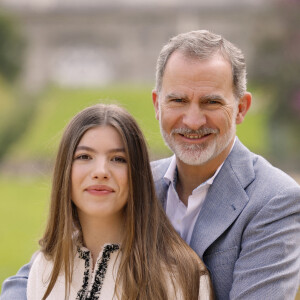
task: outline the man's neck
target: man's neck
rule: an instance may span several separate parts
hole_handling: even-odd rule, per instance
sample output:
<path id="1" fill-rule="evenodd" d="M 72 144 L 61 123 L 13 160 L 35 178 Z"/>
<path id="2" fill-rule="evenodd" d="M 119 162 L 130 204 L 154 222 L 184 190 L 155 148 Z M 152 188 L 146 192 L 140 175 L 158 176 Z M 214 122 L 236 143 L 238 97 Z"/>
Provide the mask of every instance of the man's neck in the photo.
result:
<path id="1" fill-rule="evenodd" d="M 177 192 L 180 199 L 187 207 L 189 197 L 196 188 L 211 177 L 212 177 L 217 169 L 217 168 L 211 171 L 212 172 L 207 172 L 207 170 L 205 166 L 187 166 L 181 167 L 180 164 L 177 164 L 178 171 L 178 175 L 176 187 Z"/>
<path id="2" fill-rule="evenodd" d="M 178 175 L 176 189 L 179 197 L 182 202 L 187 206 L 189 196 L 192 194 L 193 190 L 213 176 L 218 168 L 222 165 L 230 152 L 234 141 L 234 139 L 228 146 L 225 151 L 215 158 L 202 165 L 188 165 L 180 161 L 176 156 L 176 160 Z"/>

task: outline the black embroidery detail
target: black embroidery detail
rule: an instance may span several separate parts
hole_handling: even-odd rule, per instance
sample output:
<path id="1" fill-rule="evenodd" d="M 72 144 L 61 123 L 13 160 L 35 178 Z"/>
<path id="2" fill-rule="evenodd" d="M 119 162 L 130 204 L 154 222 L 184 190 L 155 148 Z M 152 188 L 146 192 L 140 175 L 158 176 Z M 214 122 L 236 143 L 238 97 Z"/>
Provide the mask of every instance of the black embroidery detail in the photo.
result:
<path id="1" fill-rule="evenodd" d="M 98 299 L 100 295 L 101 290 L 104 280 L 107 269 L 107 266 L 110 259 L 111 254 L 116 251 L 119 250 L 120 246 L 116 244 L 109 245 L 105 245 L 103 250 L 101 259 L 98 260 L 96 270 L 95 278 L 94 282 L 90 291 L 87 291 L 89 278 L 90 274 L 90 251 L 83 251 L 78 247 L 77 249 L 79 253 L 79 257 L 85 260 L 85 269 L 82 288 L 77 294 L 76 300 L 91 300 Z"/>
<path id="2" fill-rule="evenodd" d="M 85 261 L 85 268 L 83 280 L 83 284 L 81 290 L 78 291 L 76 299 L 78 300 L 82 300 L 87 298 L 86 297 L 88 286 L 89 279 L 90 273 L 90 251 L 82 251 L 78 245 L 77 250 L 79 254 L 79 258 L 84 259 Z"/>

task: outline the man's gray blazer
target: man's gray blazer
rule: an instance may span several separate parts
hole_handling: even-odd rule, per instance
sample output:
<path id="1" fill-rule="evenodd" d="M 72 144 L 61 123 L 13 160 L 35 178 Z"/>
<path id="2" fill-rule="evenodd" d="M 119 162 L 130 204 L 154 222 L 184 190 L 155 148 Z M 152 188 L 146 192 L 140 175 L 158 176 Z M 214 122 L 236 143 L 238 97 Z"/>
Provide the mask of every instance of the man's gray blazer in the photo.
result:
<path id="1" fill-rule="evenodd" d="M 300 257 L 300 187 L 289 177 L 281 171 L 273 167 L 261 157 L 251 153 L 237 140 L 233 149 L 210 188 L 196 223 L 192 237 L 191 246 L 205 262 L 211 274 L 217 299 L 283 300 L 294 299 L 298 284 Z M 2 287 L 1 300 L 22 299 L 26 300 L 26 286 L 31 262 L 20 269 L 19 273 L 6 280 Z M 169 158 L 152 163 L 154 178 L 158 195 L 164 206 L 166 197 L 167 187 L 162 177 L 163 177 L 170 162 Z"/>
<path id="2" fill-rule="evenodd" d="M 294 299 L 298 288 L 300 263 L 300 186 L 286 174 L 270 165 L 265 159 L 250 152 L 238 139 L 233 149 L 210 188 L 194 228 L 190 245 L 203 260 L 210 272 L 217 299 L 257 299 L 262 300 L 273 299 Z M 164 207 L 167 193 L 167 187 L 163 177 L 172 159 L 168 158 L 151 163 L 158 196 Z"/>

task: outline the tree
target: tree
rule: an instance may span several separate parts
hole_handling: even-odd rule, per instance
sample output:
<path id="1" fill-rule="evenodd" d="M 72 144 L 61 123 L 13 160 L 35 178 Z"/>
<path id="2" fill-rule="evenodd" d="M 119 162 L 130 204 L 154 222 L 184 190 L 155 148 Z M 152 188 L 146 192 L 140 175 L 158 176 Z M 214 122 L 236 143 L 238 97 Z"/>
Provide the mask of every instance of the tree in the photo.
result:
<path id="1" fill-rule="evenodd" d="M 1 13 L 0 16 L 0 73 L 7 81 L 12 82 L 16 79 L 19 74 L 21 70 L 23 54 L 24 46 L 24 40 L 19 32 L 17 24 L 13 18 L 5 14 Z"/>
<path id="2" fill-rule="evenodd" d="M 280 163 L 292 168 L 300 165 L 300 157 L 299 153 L 300 143 L 299 133 L 300 125 L 300 19 L 299 17 L 300 5 L 299 1 L 291 0 L 281 0 L 277 2 L 275 13 L 279 26 L 272 31 L 268 32 L 268 36 L 263 36 L 258 45 L 256 57 L 256 69 L 254 73 L 254 79 L 258 85 L 262 86 L 271 93 L 271 100 L 269 108 L 269 134 L 272 152 L 276 160 Z"/>
<path id="3" fill-rule="evenodd" d="M 13 142 L 21 135 L 29 121 L 29 117 L 30 105 L 25 105 L 24 100 L 26 97 L 22 92 L 22 99 L 16 95 L 20 94 L 20 88 L 18 85 L 14 84 L 21 71 L 24 47 L 25 43 L 18 26 L 16 22 L 12 17 L 7 15 L 2 12 L 0 15 L 0 108 L 0 161 Z"/>

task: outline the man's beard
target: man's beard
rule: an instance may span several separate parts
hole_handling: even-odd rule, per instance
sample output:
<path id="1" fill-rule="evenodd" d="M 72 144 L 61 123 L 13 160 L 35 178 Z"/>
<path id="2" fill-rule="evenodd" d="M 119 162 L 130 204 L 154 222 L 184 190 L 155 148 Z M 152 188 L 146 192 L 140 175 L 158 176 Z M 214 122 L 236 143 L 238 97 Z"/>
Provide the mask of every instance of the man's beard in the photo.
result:
<path id="1" fill-rule="evenodd" d="M 166 133 L 162 127 L 161 120 L 161 115 L 159 119 L 161 133 L 163 137 L 166 144 L 176 156 L 181 161 L 188 165 L 202 165 L 213 159 L 222 153 L 228 146 L 232 140 L 236 133 L 236 126 L 234 118 L 232 121 L 231 126 L 223 136 L 220 136 L 220 130 L 206 127 L 202 127 L 197 130 L 193 130 L 186 128 L 176 128 L 171 131 L 170 135 Z M 193 144 L 185 143 L 184 141 L 180 142 L 176 141 L 176 136 L 179 134 L 194 134 L 202 136 L 209 134 L 213 135 L 208 140 L 199 144 Z"/>

